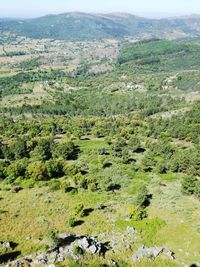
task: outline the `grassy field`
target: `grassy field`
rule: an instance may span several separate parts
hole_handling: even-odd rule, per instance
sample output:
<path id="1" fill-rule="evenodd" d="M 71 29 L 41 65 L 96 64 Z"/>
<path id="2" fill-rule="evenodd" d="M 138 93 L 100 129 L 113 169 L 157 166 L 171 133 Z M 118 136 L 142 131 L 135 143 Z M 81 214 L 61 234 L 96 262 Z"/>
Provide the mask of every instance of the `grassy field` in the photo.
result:
<path id="1" fill-rule="evenodd" d="M 175 252 L 176 262 L 170 262 L 166 259 L 158 258 L 152 263 L 144 261 L 134 266 L 181 266 L 185 264 L 191 264 L 199 261 L 200 246 L 199 248 L 200 233 L 199 214 L 200 203 L 192 197 L 183 196 L 180 192 L 180 174 L 175 174 L 160 175 L 144 173 L 135 173 L 132 164 L 128 165 L 120 164 L 113 156 L 98 156 L 97 150 L 103 147 L 109 149 L 103 138 L 95 138 L 89 140 L 83 140 L 77 141 L 80 147 L 81 153 L 79 159 L 89 165 L 90 172 L 95 172 L 96 177 L 104 177 L 104 179 L 111 179 L 116 183 L 120 183 L 121 189 L 115 193 L 102 191 L 94 192 L 80 190 L 77 194 L 73 195 L 62 190 L 55 191 L 43 183 L 32 188 L 27 188 L 31 181 L 25 181 L 23 184 L 24 189 L 17 193 L 13 192 L 9 185 L 1 184 L 0 198 L 1 204 L 0 224 L 2 240 L 11 240 L 19 245 L 15 249 L 25 255 L 40 250 L 44 250 L 46 246 L 45 239 L 49 231 L 53 229 L 59 232 L 67 232 L 84 235 L 90 235 L 97 236 L 100 241 L 105 242 L 109 241 L 112 248 L 106 255 L 105 259 L 99 257 L 98 262 L 104 263 L 111 258 L 121 259 L 130 264 L 131 264 L 131 256 L 136 248 L 143 243 L 148 246 L 163 245 Z M 150 205 L 147 209 L 149 217 L 140 223 L 136 223 L 128 219 L 128 209 L 134 202 L 135 194 L 140 186 L 148 182 L 149 191 L 152 195 L 152 199 Z M 85 209 L 92 209 L 86 218 L 77 218 L 82 222 L 77 226 L 73 228 L 69 226 L 68 222 L 70 217 L 74 216 L 75 208 L 79 204 L 83 204 Z M 112 162 L 112 166 L 103 170 L 100 168 L 102 160 L 107 157 L 109 162 Z M 133 226 L 139 231 L 135 237 L 126 231 L 127 226 Z M 84 263 L 95 261 L 95 258 L 84 258 Z M 106 209 L 102 210 L 97 209 L 99 205 L 104 205 Z M 138 159 L 138 154 L 134 156 Z M 112 243 L 116 243 L 115 247 Z"/>

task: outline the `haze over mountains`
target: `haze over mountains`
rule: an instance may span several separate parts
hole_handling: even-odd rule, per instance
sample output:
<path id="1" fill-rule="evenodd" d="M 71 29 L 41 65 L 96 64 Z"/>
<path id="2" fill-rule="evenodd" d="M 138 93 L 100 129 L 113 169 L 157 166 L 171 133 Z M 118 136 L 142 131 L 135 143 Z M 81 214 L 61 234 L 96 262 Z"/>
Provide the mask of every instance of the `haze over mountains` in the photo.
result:
<path id="1" fill-rule="evenodd" d="M 91 14 L 78 12 L 71 12 L 73 13 L 68 13 L 56 15 L 49 15 L 42 17 L 31 19 L 0 19 L 0 33 L 6 32 L 10 32 L 15 34 L 37 39 L 40 38 L 61 39 L 72 40 L 88 40 L 106 38 L 122 38 L 127 36 L 131 36 L 141 38 L 164 38 L 173 39 L 189 37 L 196 37 L 200 36 L 200 16 L 196 15 L 192 16 L 163 19 L 152 19 L 135 16 L 131 14 L 125 13 L 95 14 Z"/>

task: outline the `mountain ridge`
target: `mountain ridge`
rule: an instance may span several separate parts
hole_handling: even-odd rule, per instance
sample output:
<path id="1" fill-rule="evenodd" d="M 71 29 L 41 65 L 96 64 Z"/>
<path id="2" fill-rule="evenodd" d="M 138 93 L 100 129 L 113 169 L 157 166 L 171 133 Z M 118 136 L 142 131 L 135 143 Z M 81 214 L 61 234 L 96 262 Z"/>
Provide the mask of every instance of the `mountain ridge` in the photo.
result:
<path id="1" fill-rule="evenodd" d="M 171 18 L 153 19 L 137 16 L 133 14 L 120 12 L 108 13 L 109 14 L 97 13 L 71 12 L 59 14 L 56 15 L 51 14 L 36 18 L 26 19 L 6 19 L 0 18 L 0 33 L 9 32 L 26 37 L 38 39 L 45 38 L 54 39 L 77 40 L 85 40 L 109 38 L 123 38 L 128 36 L 138 38 L 158 38 L 175 39 L 189 37 L 200 37 L 200 15 L 195 15 Z"/>

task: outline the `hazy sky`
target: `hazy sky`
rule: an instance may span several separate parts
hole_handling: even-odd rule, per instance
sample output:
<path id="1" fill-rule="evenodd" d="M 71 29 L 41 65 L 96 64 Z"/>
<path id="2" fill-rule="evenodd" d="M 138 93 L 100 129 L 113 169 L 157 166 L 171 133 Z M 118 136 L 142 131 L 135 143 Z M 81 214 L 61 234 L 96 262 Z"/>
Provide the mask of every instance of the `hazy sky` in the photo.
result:
<path id="1" fill-rule="evenodd" d="M 200 13 L 200 0 L 119 0 L 53 0 L 0 0 L 0 17 L 34 17 L 43 15 L 48 14 L 63 13 L 71 11 L 94 12 L 98 13 L 103 12 L 105 13 L 110 12 L 127 12 L 139 15 L 148 16 L 155 16 L 159 17 L 165 16 L 178 15 L 195 14 Z"/>

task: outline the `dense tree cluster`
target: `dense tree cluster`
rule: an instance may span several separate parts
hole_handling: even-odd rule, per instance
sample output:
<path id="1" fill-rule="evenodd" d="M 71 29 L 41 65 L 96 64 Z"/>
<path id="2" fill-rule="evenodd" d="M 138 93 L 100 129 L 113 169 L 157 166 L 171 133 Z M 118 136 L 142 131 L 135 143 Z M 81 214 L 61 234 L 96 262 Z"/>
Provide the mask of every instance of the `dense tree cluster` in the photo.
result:
<path id="1" fill-rule="evenodd" d="M 182 140 L 191 141 L 195 143 L 199 143 L 200 121 L 200 101 L 196 101 L 191 110 L 186 112 L 185 114 L 175 115 L 170 118 L 165 118 L 149 119 L 149 124 L 148 122 L 149 130 L 149 135 L 151 135 L 155 138 L 162 137 L 163 135 L 167 137 L 176 138 Z"/>
<path id="2" fill-rule="evenodd" d="M 88 175 L 88 164 L 75 162 L 79 153 L 79 149 L 75 144 L 75 140 L 83 139 L 86 137 L 103 138 L 110 149 L 103 147 L 95 152 L 102 157 L 101 163 L 97 168 L 107 169 L 113 164 L 108 160 L 109 156 L 114 157 L 121 164 L 132 164 L 135 171 L 155 172 L 161 174 L 169 172 L 174 173 L 180 173 L 197 177 L 200 175 L 200 146 L 196 141 L 192 144 L 185 145 L 176 144 L 167 132 L 156 135 L 153 129 L 158 124 L 157 119 L 146 121 L 142 115 L 130 115 L 129 116 L 103 117 L 81 117 L 77 116 L 72 118 L 59 116 L 53 118 L 23 119 L 15 120 L 2 117 L 0 120 L 0 127 L 2 135 L 0 141 L 0 178 L 12 182 L 21 179 L 31 179 L 37 181 L 55 179 L 66 176 L 71 178 L 65 186 L 65 190 L 73 191 L 78 188 L 97 190 L 99 183 L 106 190 L 111 185 L 114 191 L 117 187 L 113 181 L 101 180 L 91 175 L 95 170 L 91 169 Z M 186 120 L 189 127 L 198 119 L 195 114 L 196 110 L 190 112 L 190 119 Z M 141 203 L 146 201 L 147 195 L 145 187 L 137 198 Z M 166 123 L 165 120 L 158 119 L 160 128 Z M 56 188 L 61 185 L 56 184 L 52 181 L 52 188 Z M 140 161 L 136 162 L 137 154 L 140 155 Z M 194 195 L 199 195 L 195 190 Z"/>
<path id="3" fill-rule="evenodd" d="M 14 181 L 19 178 L 22 179 L 45 180 L 48 180 L 52 178 L 61 177 L 64 175 L 66 166 L 66 160 L 76 158 L 77 152 L 77 148 L 73 142 L 70 138 L 66 138 L 57 143 L 52 137 L 40 137 L 30 138 L 24 135 L 23 138 L 15 138 L 7 143 L 1 143 L 0 152 L 1 152 L 0 159 L 0 177 L 3 179 L 7 178 L 10 181 Z"/>

